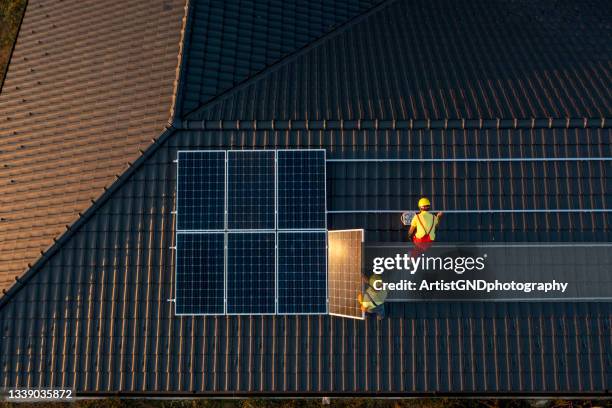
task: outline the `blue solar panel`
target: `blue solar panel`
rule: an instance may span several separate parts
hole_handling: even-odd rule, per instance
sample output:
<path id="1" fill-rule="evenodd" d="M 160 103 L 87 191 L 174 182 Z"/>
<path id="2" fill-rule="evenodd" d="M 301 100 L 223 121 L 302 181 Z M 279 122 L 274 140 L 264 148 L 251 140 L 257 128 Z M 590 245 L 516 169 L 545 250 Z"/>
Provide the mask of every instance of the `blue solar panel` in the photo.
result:
<path id="1" fill-rule="evenodd" d="M 318 314 L 327 313 L 327 275 L 326 256 L 327 248 L 326 232 L 278 232 L 278 314 Z"/>
<path id="2" fill-rule="evenodd" d="M 325 150 L 279 150 L 277 163 L 278 191 L 278 229 L 326 229 L 325 182 Z"/>
<path id="3" fill-rule="evenodd" d="M 275 232 L 257 232 L 255 233 L 228 233 L 227 271 L 227 314 L 275 314 Z"/>
<path id="4" fill-rule="evenodd" d="M 224 228 L 225 199 L 225 151 L 212 151 L 210 152 L 179 152 L 178 159 L 177 204 L 177 230 L 212 230 Z"/>
<path id="5" fill-rule="evenodd" d="M 228 229 L 275 229 L 275 160 L 274 151 L 228 151 Z"/>
<path id="6" fill-rule="evenodd" d="M 176 279 L 176 314 L 224 314 L 224 233 L 178 233 L 177 238 Z"/>

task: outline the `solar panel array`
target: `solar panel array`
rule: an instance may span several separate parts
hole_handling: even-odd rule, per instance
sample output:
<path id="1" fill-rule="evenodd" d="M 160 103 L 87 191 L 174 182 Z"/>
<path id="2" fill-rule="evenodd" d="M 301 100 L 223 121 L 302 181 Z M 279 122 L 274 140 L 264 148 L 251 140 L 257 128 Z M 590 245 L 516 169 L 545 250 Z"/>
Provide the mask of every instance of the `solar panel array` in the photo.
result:
<path id="1" fill-rule="evenodd" d="M 246 151 L 180 151 L 177 162 L 177 182 L 176 299 L 176 314 L 323 314 L 328 312 L 327 273 L 327 243 L 325 191 L 325 150 L 275 150 Z"/>
<path id="2" fill-rule="evenodd" d="M 357 299 L 358 294 L 363 293 L 362 272 L 362 244 L 364 237 L 364 229 L 340 230 L 328 232 L 328 271 L 329 293 L 329 314 L 360 319 L 364 319 L 364 314 Z"/>

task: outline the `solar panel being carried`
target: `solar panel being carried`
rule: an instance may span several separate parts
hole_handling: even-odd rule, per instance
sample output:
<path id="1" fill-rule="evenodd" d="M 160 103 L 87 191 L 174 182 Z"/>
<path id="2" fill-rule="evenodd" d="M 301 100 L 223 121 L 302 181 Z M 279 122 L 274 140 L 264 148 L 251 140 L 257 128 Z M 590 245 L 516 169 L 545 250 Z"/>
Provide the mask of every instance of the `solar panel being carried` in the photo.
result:
<path id="1" fill-rule="evenodd" d="M 278 229 L 293 229 L 297 230 L 314 229 L 326 229 L 326 205 L 325 198 L 326 194 L 325 149 L 309 149 L 307 150 L 281 150 L 277 151 L 278 203 Z"/>
<path id="2" fill-rule="evenodd" d="M 228 229 L 252 230 L 263 229 L 275 229 L 275 154 L 274 150 L 258 151 L 246 151 L 229 151 L 227 163 L 228 179 L 228 201 L 227 205 L 228 215 Z"/>
<path id="3" fill-rule="evenodd" d="M 225 238 L 223 233 L 177 233 L 176 274 L 175 278 L 176 292 L 176 314 L 224 314 L 224 244 Z"/>
<path id="4" fill-rule="evenodd" d="M 225 216 L 225 165 L 226 155 L 224 151 L 200 151 L 186 152 L 182 151 L 178 153 L 177 168 L 177 230 L 224 230 Z"/>
<path id="5" fill-rule="evenodd" d="M 328 273 L 329 295 L 329 314 L 360 319 L 364 319 L 364 314 L 357 299 L 358 294 L 362 293 L 363 289 L 362 274 L 362 244 L 364 237 L 364 229 L 357 229 L 353 230 L 328 231 Z"/>
<path id="6" fill-rule="evenodd" d="M 326 260 L 327 242 L 327 233 L 323 231 L 282 232 L 278 231 L 278 274 L 277 278 L 278 290 L 278 305 L 277 314 L 320 314 L 327 313 L 327 264 Z"/>

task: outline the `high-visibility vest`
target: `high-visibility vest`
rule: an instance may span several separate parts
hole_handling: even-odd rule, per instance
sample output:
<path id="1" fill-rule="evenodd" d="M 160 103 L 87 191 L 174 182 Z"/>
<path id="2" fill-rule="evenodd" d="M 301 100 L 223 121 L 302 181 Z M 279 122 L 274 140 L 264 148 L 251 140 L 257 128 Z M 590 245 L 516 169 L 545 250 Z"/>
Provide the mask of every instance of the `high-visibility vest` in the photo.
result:
<path id="1" fill-rule="evenodd" d="M 372 287 L 368 285 L 368 287 L 363 295 L 362 301 L 362 305 L 369 310 L 371 310 L 383 304 L 387 296 L 387 290 L 377 290 Z"/>
<path id="2" fill-rule="evenodd" d="M 414 216 L 411 223 L 411 226 L 416 228 L 416 232 L 415 236 L 420 239 L 429 234 L 432 241 L 435 240 L 435 234 L 438 221 L 436 216 L 426 211 L 422 210 Z"/>

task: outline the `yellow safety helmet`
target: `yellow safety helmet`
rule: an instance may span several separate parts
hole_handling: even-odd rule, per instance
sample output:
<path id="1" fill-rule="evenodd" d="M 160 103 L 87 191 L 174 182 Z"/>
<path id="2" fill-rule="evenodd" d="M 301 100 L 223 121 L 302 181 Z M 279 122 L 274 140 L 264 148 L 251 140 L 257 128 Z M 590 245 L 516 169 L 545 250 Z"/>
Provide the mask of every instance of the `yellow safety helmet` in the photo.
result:
<path id="1" fill-rule="evenodd" d="M 429 199 L 425 197 L 423 197 L 419 199 L 418 203 L 418 207 L 421 208 L 426 206 L 430 206 L 431 204 Z"/>

